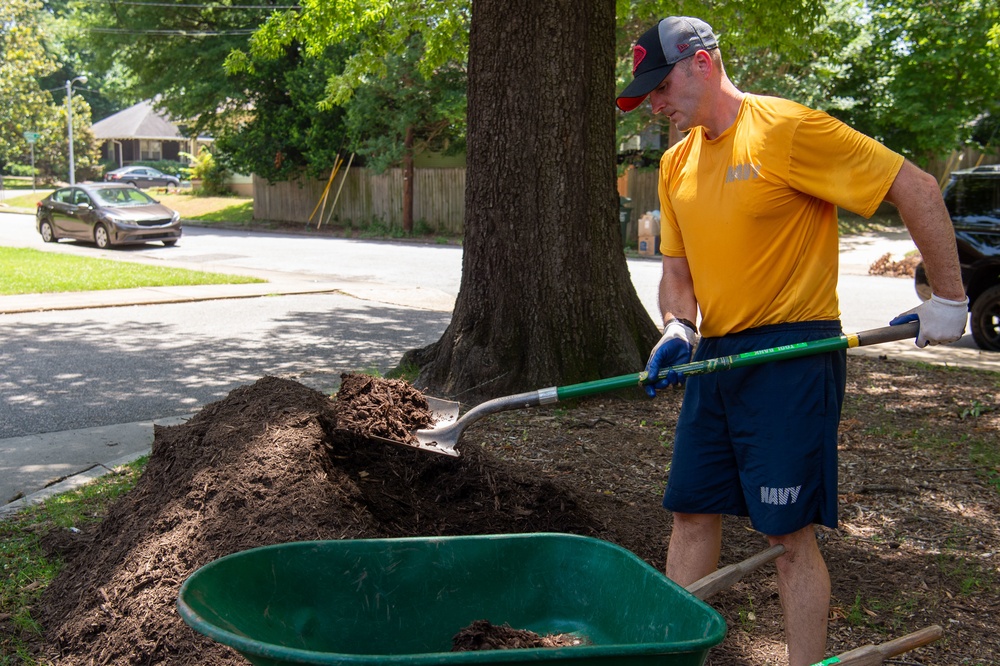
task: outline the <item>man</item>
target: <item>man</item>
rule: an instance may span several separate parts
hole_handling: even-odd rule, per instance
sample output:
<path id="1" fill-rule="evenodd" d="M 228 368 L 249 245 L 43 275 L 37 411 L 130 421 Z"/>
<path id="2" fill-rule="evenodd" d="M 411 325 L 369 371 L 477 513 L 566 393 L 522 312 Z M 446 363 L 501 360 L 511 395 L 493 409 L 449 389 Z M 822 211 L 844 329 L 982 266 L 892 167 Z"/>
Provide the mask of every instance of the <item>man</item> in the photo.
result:
<path id="1" fill-rule="evenodd" d="M 631 111 L 648 97 L 654 113 L 664 114 L 686 137 L 662 155 L 660 170 L 662 280 L 658 297 L 665 330 L 646 367 L 649 374 L 691 359 L 711 358 L 841 334 L 836 287 L 838 271 L 837 205 L 869 218 L 884 199 L 894 204 L 921 253 L 935 297 L 890 322 L 919 321 L 918 347 L 960 339 L 969 316 L 952 229 L 936 180 L 887 148 L 827 115 L 786 100 L 743 93 L 727 77 L 716 37 L 708 24 L 693 17 L 669 17 L 642 35 L 634 49 L 633 80 L 616 100 L 620 110 Z M 790 666 L 808 665 L 824 659 L 830 595 L 830 577 L 817 544 L 814 524 L 837 527 L 837 430 L 845 387 L 846 353 L 841 351 L 688 378 L 676 434 L 673 460 L 663 503 L 674 514 L 665 573 L 685 586 L 717 569 L 721 546 L 723 514 L 749 516 L 754 528 L 787 550 L 776 562 Z M 684 381 L 673 372 L 648 392 Z"/>

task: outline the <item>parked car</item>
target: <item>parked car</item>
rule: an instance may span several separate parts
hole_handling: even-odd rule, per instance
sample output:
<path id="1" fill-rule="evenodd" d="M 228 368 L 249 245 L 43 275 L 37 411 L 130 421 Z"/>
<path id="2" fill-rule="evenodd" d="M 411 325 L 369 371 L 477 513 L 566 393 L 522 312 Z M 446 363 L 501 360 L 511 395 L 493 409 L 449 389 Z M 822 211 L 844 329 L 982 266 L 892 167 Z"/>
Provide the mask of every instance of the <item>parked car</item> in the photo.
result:
<path id="1" fill-rule="evenodd" d="M 182 234 L 180 214 L 161 204 L 144 192 L 129 184 L 115 183 L 87 183 L 58 189 L 37 203 L 36 227 L 44 242 L 54 242 L 64 238 L 93 242 L 100 248 L 159 241 L 168 246 L 174 246 Z"/>
<path id="2" fill-rule="evenodd" d="M 989 165 L 953 172 L 944 191 L 944 199 L 954 226 L 963 280 L 970 303 L 971 319 L 971 332 L 974 342 L 983 350 L 1000 351 L 1000 165 Z M 928 300 L 931 292 L 924 267 L 922 263 L 915 269 L 915 288 L 921 299 Z"/>
<path id="3" fill-rule="evenodd" d="M 147 166 L 126 166 L 106 173 L 104 180 L 110 182 L 116 182 L 129 183 L 141 188 L 160 186 L 166 186 L 179 187 L 180 180 L 176 177 Z"/>

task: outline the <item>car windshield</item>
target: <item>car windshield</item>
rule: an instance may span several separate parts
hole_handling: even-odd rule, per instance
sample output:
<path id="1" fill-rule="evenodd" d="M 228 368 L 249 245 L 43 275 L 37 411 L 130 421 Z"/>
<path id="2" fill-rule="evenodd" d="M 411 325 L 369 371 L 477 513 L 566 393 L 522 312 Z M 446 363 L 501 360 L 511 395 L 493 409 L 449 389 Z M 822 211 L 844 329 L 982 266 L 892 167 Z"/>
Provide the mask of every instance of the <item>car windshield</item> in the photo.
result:
<path id="1" fill-rule="evenodd" d="M 100 188 L 95 191 L 96 198 L 104 205 L 118 207 L 122 206 L 147 205 L 155 202 L 152 198 L 139 189 L 130 188 Z"/>

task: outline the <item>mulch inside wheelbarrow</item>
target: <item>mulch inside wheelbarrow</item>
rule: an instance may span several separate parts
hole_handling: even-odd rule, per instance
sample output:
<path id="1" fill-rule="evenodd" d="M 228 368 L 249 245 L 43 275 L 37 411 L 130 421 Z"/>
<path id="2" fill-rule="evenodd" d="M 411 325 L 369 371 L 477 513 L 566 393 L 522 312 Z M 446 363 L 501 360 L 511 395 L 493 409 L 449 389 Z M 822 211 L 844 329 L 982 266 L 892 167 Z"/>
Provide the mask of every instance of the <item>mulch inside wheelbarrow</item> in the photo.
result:
<path id="1" fill-rule="evenodd" d="M 221 556 L 261 545 L 304 540 L 555 531 L 595 536 L 621 545 L 662 570 L 670 528 L 670 515 L 659 507 L 681 392 L 665 391 L 654 401 L 616 396 L 593 397 L 575 405 L 504 412 L 466 429 L 457 459 L 380 443 L 340 429 L 337 402 L 296 382 L 266 376 L 206 407 L 184 425 L 156 428 L 151 458 L 135 489 L 112 505 L 102 524 L 79 533 L 60 531 L 45 536 L 48 547 L 64 556 L 67 564 L 32 612 L 46 633 L 44 645 L 36 647 L 36 661 L 59 664 L 246 664 L 240 656 L 189 629 L 174 611 L 178 588 L 195 569 Z M 911 656 L 924 663 L 959 664 L 1000 653 L 1000 639 L 992 620 L 1000 610 L 998 576 L 1000 495 L 971 455 L 1000 448 L 1000 421 L 994 375 L 851 356 L 849 360 L 847 401 L 841 431 L 841 529 L 819 531 L 834 587 L 828 655 L 886 640 L 933 623 L 945 626 L 946 638 Z M 709 666 L 784 662 L 781 617 L 773 567 L 769 565 L 709 600 L 729 622 L 727 638 L 709 654 Z M 722 564 L 736 563 L 768 545 L 744 520 L 725 518 Z M 12 622 L 0 617 L 0 632 L 16 631 Z"/>
<path id="2" fill-rule="evenodd" d="M 511 649 L 568 647 L 582 645 L 582 640 L 570 634 L 555 634 L 543 636 L 529 630 L 515 629 L 506 624 L 496 625 L 487 620 L 477 620 L 457 633 L 453 638 L 453 652 Z"/>

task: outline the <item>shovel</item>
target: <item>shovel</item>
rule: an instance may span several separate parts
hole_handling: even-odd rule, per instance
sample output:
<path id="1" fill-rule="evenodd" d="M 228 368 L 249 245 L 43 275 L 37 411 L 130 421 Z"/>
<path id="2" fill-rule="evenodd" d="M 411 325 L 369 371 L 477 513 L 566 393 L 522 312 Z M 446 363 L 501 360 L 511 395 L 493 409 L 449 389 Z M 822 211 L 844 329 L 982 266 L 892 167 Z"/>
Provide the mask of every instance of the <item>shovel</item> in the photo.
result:
<path id="1" fill-rule="evenodd" d="M 897 639 L 879 644 L 869 644 L 817 663 L 812 666 L 830 666 L 836 664 L 843 666 L 879 666 L 886 660 L 935 641 L 944 635 L 943 629 L 938 625 L 931 625 Z"/>
<path id="2" fill-rule="evenodd" d="M 456 457 L 460 455 L 456 448 L 461 434 L 470 425 L 490 414 L 502 411 L 552 404 L 564 400 L 649 384 L 648 372 L 641 372 L 562 387 L 552 387 L 524 393 L 500 397 L 478 404 L 458 419 L 459 403 L 433 398 L 427 398 L 435 419 L 432 427 L 414 431 L 418 443 L 407 443 L 385 439 L 390 443 L 408 446 L 440 454 Z M 916 337 L 919 322 L 880 328 L 818 340 L 776 347 L 735 355 L 681 364 L 659 370 L 659 378 L 665 378 L 669 370 L 683 376 L 697 375 L 758 364 Z"/>

